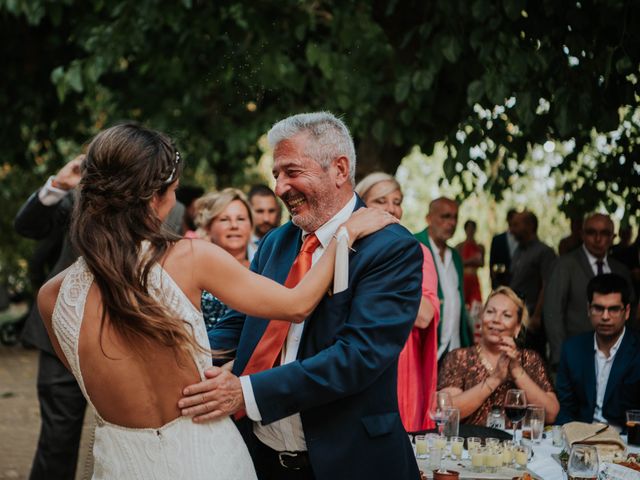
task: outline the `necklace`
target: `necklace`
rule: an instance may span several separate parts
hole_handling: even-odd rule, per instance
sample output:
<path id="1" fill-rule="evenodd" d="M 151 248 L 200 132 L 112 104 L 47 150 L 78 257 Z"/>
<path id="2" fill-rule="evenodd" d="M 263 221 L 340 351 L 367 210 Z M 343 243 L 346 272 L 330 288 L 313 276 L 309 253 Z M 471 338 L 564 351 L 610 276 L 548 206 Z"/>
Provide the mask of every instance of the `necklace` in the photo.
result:
<path id="1" fill-rule="evenodd" d="M 490 376 L 493 373 L 495 368 L 492 365 L 485 357 L 482 353 L 482 348 L 479 343 L 475 346 L 481 363 L 488 372 Z"/>

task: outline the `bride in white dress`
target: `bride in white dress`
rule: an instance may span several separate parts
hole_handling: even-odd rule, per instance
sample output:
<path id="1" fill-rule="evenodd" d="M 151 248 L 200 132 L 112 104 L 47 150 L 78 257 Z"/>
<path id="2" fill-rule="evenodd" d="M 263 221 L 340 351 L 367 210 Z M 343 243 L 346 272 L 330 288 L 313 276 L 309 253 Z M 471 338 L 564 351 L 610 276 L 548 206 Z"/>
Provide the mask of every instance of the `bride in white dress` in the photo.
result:
<path id="1" fill-rule="evenodd" d="M 172 238 L 160 225 L 175 203 L 175 194 L 182 165 L 180 155 L 166 135 L 134 124 L 121 124 L 99 133 L 91 142 L 86 156 L 71 229 L 73 244 L 81 258 L 41 288 L 37 302 L 57 354 L 75 376 L 97 419 L 94 449 L 94 479 L 256 479 L 253 464 L 241 436 L 229 418 L 200 424 L 181 416 L 178 404 L 184 387 L 204 379 L 204 370 L 211 365 L 211 354 L 199 304 L 202 289 L 211 292 L 229 306 L 255 316 L 300 322 L 311 312 L 331 284 L 336 245 L 334 240 L 309 274 L 292 290 L 247 270 L 223 250 L 209 242 Z M 361 209 L 345 224 L 351 242 L 394 221 L 382 211 Z"/>

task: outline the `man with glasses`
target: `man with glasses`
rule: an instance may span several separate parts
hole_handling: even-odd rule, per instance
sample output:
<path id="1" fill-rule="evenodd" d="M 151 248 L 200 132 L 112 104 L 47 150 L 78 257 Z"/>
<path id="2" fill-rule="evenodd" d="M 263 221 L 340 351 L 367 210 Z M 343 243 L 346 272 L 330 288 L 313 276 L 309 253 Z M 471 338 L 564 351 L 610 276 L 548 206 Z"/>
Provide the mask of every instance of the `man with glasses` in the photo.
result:
<path id="1" fill-rule="evenodd" d="M 572 337 L 564 342 L 557 378 L 556 389 L 560 405 L 560 411 L 556 421 L 561 424 L 572 421 L 591 422 L 595 421 L 625 427 L 625 410 L 640 408 L 640 339 L 635 331 L 625 326 L 630 314 L 630 296 L 631 290 L 627 280 L 616 274 L 609 273 L 594 277 L 588 282 L 587 291 L 589 317 L 594 331 Z"/>
<path id="2" fill-rule="evenodd" d="M 601 214 L 592 214 L 585 219 L 582 234 L 583 242 L 582 246 L 558 258 L 552 270 L 544 292 L 543 321 L 549 344 L 549 360 L 552 368 L 556 368 L 559 362 L 562 342 L 569 337 L 591 330 L 592 326 L 589 320 L 586 294 L 588 281 L 595 276 L 606 273 L 614 273 L 623 277 L 631 287 L 631 278 L 628 268 L 608 255 L 614 236 L 614 226 L 609 216 Z M 635 315 L 635 301 L 633 295 L 630 302 L 632 311 Z"/>

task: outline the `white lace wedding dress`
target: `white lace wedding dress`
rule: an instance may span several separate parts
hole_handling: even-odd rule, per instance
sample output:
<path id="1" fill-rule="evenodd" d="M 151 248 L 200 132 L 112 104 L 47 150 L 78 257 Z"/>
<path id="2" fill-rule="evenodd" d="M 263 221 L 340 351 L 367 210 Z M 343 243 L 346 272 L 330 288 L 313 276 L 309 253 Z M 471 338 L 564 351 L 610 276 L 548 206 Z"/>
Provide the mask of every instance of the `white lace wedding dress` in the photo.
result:
<path id="1" fill-rule="evenodd" d="M 163 480 L 230 479 L 236 480 L 255 479 L 256 475 L 250 456 L 241 436 L 230 418 L 196 425 L 189 417 L 180 417 L 158 428 L 129 428 L 106 422 L 95 409 L 85 389 L 78 353 L 78 343 L 85 302 L 94 277 L 81 257 L 70 268 L 61 286 L 52 317 L 53 328 L 56 336 L 87 401 L 95 411 L 97 427 L 95 431 L 93 480 L 114 479 L 120 480 L 137 479 Z M 155 264 L 149 276 L 150 293 L 191 324 L 198 342 L 207 349 L 209 345 L 202 316 L 178 286 L 159 264 Z M 204 369 L 211 365 L 211 357 L 203 352 L 194 353 L 194 360 L 202 379 Z"/>

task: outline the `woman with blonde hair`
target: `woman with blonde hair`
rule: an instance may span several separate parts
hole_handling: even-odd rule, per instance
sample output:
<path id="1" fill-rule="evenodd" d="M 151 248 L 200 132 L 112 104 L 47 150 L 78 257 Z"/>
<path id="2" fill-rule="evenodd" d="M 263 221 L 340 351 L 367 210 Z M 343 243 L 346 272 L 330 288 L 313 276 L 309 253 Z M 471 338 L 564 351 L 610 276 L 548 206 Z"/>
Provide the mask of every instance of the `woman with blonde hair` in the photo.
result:
<path id="1" fill-rule="evenodd" d="M 225 250 L 231 255 L 242 265 L 248 268 L 249 264 L 248 255 L 248 249 L 253 223 L 251 208 L 245 196 L 240 190 L 233 188 L 227 188 L 219 192 L 207 193 L 195 202 L 195 223 L 197 228 L 196 232 L 199 238 L 212 242 Z M 207 291 L 202 291 L 201 306 L 207 330 L 209 333 L 229 309 L 227 305 L 211 293 Z"/>
<path id="2" fill-rule="evenodd" d="M 425 246 L 421 245 L 423 253 L 423 271 L 422 298 L 417 318 L 406 344 L 400 354 L 398 364 L 398 403 L 402 422 L 407 431 L 418 431 L 433 428 L 434 423 L 427 413 L 430 396 L 437 384 L 437 332 L 440 306 L 437 294 L 437 275 L 431 253 Z M 368 207 L 385 210 L 400 220 L 403 214 L 402 207 L 403 197 L 401 187 L 394 177 L 381 171 L 368 175 L 357 184 L 356 191 Z"/>
<path id="3" fill-rule="evenodd" d="M 528 313 L 523 300 L 509 287 L 503 286 L 493 291 L 489 296 L 482 311 L 482 332 L 480 342 L 474 346 L 456 349 L 448 353 L 444 360 L 439 373 L 439 389 L 450 393 L 454 406 L 459 408 L 461 421 L 471 424 L 486 425 L 487 416 L 493 406 L 503 406 L 507 390 L 516 388 L 524 390 L 528 403 L 544 407 L 546 423 L 553 423 L 559 411 L 559 403 L 542 359 L 538 353 L 533 350 L 520 348 L 515 341 L 521 337 L 528 321 Z"/>
<path id="4" fill-rule="evenodd" d="M 71 229 L 72 244 L 81 256 L 74 264 L 43 285 L 38 294 L 38 306 L 58 357 L 73 374 L 97 417 L 94 450 L 94 479 L 184 478 L 195 479 L 256 479 L 256 475 L 247 448 L 230 418 L 200 423 L 182 415 L 178 406 L 184 387 L 205 379 L 204 370 L 212 365 L 212 357 L 199 306 L 202 289 L 210 291 L 234 308 L 257 316 L 301 323 L 323 297 L 333 278 L 336 245 L 333 239 L 322 257 L 292 290 L 240 266 L 226 251 L 208 242 L 178 238 L 162 229 L 162 223 L 175 204 L 175 194 L 182 166 L 182 157 L 168 136 L 129 122 L 102 131 L 92 140 L 85 158 Z M 344 225 L 349 234 L 349 243 L 393 221 L 369 209 L 355 213 Z"/>

